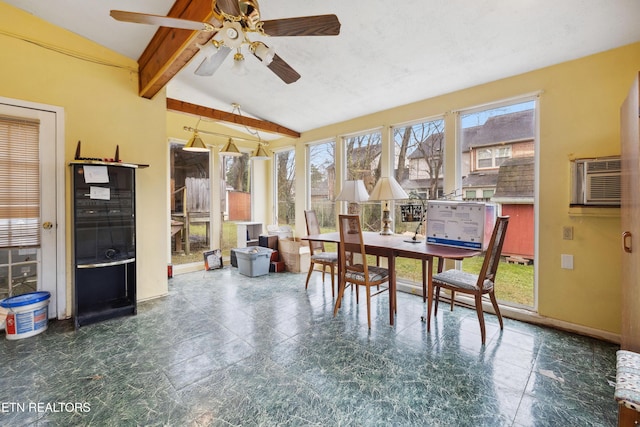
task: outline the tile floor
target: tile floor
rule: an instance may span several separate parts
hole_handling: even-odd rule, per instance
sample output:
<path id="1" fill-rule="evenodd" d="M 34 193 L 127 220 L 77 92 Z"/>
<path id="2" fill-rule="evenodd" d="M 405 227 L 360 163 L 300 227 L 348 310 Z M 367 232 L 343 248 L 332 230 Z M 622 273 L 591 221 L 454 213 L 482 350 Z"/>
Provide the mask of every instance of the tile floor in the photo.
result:
<path id="1" fill-rule="evenodd" d="M 367 330 L 365 302 L 358 307 L 348 291 L 340 313 L 334 318 L 329 278 L 323 286 L 320 272 L 313 275 L 308 292 L 304 288 L 304 274 L 281 273 L 255 278 L 242 277 L 234 267 L 219 270 L 181 275 L 169 280 L 170 296 L 139 304 L 138 315 L 94 324 L 74 331 L 69 321 L 52 321 L 47 331 L 34 337 L 0 343 L 0 425 L 93 426 L 548 426 L 615 426 L 617 410 L 613 397 L 617 345 L 506 319 L 504 332 L 500 333 L 495 316 L 489 315 L 487 346 L 480 346 L 479 328 L 474 311 L 457 306 L 452 313 L 444 303 L 428 334 L 420 318 L 426 312 L 420 296 L 399 293 L 396 326 L 388 326 L 388 295 L 374 297 L 373 329 Z"/>

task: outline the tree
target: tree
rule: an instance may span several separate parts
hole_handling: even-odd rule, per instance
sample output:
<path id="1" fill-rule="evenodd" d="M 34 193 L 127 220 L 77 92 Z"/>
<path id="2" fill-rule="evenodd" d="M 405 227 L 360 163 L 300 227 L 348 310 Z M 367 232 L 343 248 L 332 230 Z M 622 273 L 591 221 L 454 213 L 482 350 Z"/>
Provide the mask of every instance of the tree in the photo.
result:
<path id="1" fill-rule="evenodd" d="M 409 158 L 413 159 L 419 170 L 414 171 L 414 175 L 417 180 L 425 172 L 427 179 L 426 189 L 429 199 L 438 199 L 440 179 L 443 167 L 444 131 L 444 120 L 435 120 L 401 128 L 394 129 L 394 136 L 397 146 L 397 167 L 395 173 L 396 179 L 400 182 L 406 178 L 407 164 Z"/>
<path id="2" fill-rule="evenodd" d="M 287 151 L 276 153 L 277 171 L 277 189 L 278 211 L 278 218 L 279 222 L 284 221 L 285 224 L 291 224 L 295 218 L 295 173 L 294 150 Z"/>

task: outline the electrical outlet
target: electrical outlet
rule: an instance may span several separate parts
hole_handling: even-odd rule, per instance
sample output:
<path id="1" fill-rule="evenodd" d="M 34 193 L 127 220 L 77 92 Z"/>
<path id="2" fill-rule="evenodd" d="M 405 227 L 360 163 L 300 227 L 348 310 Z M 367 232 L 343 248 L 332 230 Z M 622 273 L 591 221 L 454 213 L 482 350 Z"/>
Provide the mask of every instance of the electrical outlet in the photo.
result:
<path id="1" fill-rule="evenodd" d="M 564 226 L 562 232 L 563 230 L 563 239 L 566 240 L 573 240 L 573 227 L 571 226 Z"/>
<path id="2" fill-rule="evenodd" d="M 569 269 L 572 270 L 573 268 L 573 255 L 567 254 L 561 254 L 561 268 L 565 269 Z"/>

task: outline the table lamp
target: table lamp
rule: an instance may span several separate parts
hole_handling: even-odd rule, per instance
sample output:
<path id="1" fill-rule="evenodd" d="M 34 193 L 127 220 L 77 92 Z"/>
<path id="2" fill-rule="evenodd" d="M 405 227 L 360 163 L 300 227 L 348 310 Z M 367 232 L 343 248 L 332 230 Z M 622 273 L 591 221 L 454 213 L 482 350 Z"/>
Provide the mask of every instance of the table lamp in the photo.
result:
<path id="1" fill-rule="evenodd" d="M 392 177 L 381 177 L 376 184 L 374 188 L 369 196 L 369 200 L 384 201 L 385 203 L 383 211 L 382 224 L 382 230 L 380 234 L 385 235 L 389 235 L 393 234 L 390 225 L 392 221 L 389 209 L 389 200 L 397 200 L 408 199 L 409 197 L 396 180 Z"/>
<path id="2" fill-rule="evenodd" d="M 363 180 L 348 180 L 343 183 L 342 190 L 335 200 L 340 201 L 348 201 L 348 213 L 359 216 L 361 209 L 359 203 L 365 202 L 369 199 L 369 195 L 366 190 Z M 350 223 L 349 234 L 358 233 L 357 225 Z"/>
<path id="3" fill-rule="evenodd" d="M 348 180 L 343 183 L 342 190 L 335 200 L 340 201 L 349 201 L 348 210 L 348 214 L 360 214 L 360 207 L 359 203 L 369 201 L 369 196 L 362 180 Z"/>

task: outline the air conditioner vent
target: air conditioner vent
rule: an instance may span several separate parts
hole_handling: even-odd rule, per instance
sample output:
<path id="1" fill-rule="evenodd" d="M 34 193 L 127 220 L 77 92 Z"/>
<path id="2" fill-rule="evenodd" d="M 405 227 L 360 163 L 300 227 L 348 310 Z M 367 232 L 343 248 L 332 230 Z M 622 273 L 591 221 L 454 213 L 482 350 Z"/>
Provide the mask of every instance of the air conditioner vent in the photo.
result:
<path id="1" fill-rule="evenodd" d="M 611 175 L 613 174 L 604 174 L 591 176 L 589 184 L 590 190 L 588 196 L 588 201 L 595 203 L 602 202 L 616 201 L 619 202 L 621 195 L 621 182 L 619 174 Z"/>
<path id="2" fill-rule="evenodd" d="M 579 205 L 602 205 L 619 206 L 621 198 L 621 161 L 619 157 L 609 157 L 598 159 L 579 159 L 572 162 L 572 192 L 571 203 Z"/>
<path id="3" fill-rule="evenodd" d="M 613 159 L 611 160 L 595 160 L 586 162 L 587 170 L 587 174 L 591 173 L 610 172 L 616 172 L 621 170 L 621 159 Z"/>

